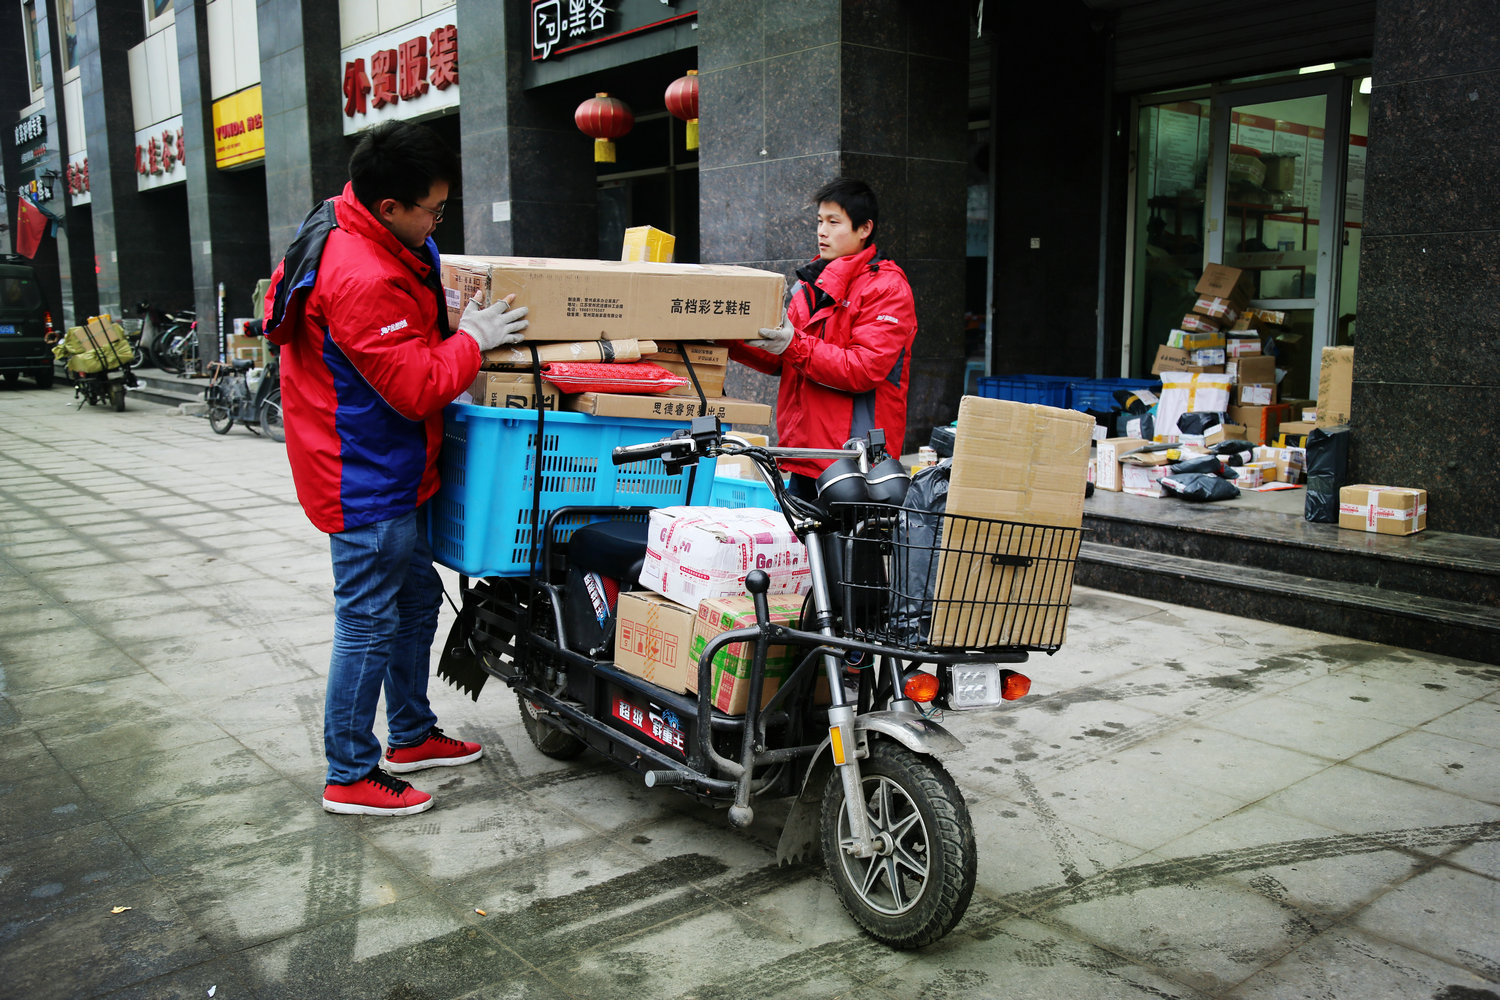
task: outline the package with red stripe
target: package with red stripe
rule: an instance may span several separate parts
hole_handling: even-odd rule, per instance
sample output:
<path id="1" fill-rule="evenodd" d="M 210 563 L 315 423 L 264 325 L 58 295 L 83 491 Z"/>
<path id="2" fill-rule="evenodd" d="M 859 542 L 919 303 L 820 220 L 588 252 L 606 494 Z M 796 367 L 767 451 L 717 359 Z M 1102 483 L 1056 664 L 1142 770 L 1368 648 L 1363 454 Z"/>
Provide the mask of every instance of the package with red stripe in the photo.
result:
<path id="1" fill-rule="evenodd" d="M 638 361 L 625 363 L 585 362 L 560 362 L 548 363 L 541 366 L 541 377 L 564 393 L 598 392 L 615 393 L 658 394 L 673 388 L 690 384 L 688 379 L 677 375 L 651 362 Z"/>
<path id="2" fill-rule="evenodd" d="M 781 512 L 763 508 L 658 507 L 650 512 L 647 551 L 639 578 L 641 585 L 692 609 L 704 599 L 745 595 L 745 578 L 751 570 L 760 569 L 770 575 L 770 594 L 804 594 L 810 587 L 810 574 L 806 549 L 789 527 Z"/>

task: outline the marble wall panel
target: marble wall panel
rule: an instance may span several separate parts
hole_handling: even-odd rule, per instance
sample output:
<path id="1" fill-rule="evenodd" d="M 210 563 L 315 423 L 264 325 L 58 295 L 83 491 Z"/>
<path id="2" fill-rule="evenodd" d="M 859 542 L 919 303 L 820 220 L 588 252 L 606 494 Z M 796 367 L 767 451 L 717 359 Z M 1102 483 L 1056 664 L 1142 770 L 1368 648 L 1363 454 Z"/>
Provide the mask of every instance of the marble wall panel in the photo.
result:
<path id="1" fill-rule="evenodd" d="M 819 47 L 839 41 L 841 9 L 846 5 L 842 0 L 800 0 L 795 3 L 775 3 L 766 5 L 763 25 L 764 41 L 764 55 L 768 57 L 796 53 L 810 65 L 826 56 Z"/>
<path id="2" fill-rule="evenodd" d="M 757 62 L 765 57 L 765 22 L 768 7 L 757 0 L 699 0 L 699 69 L 701 75 L 748 63 Z M 800 4 L 786 6 L 804 6 Z"/>
<path id="3" fill-rule="evenodd" d="M 751 163 L 708 170 L 699 170 L 699 231 L 701 259 L 706 262 L 743 262 L 767 257 L 766 242 L 767 210 L 765 188 L 766 164 Z"/>
<path id="4" fill-rule="evenodd" d="M 1485 70 L 1500 70 L 1500 19 L 1491 0 L 1426 0 L 1421 4 L 1381 2 L 1377 7 L 1374 59 L 1377 68 L 1376 86 Z M 1431 40 L 1441 40 L 1436 44 L 1423 43 Z"/>
<path id="5" fill-rule="evenodd" d="M 909 69 L 905 52 L 882 48 L 870 48 L 845 43 L 841 48 L 841 103 L 843 111 L 840 135 L 840 146 L 847 151 L 880 155 L 903 156 L 908 154 L 908 83 Z"/>
<path id="6" fill-rule="evenodd" d="M 816 226 L 816 207 L 812 202 L 812 194 L 840 173 L 840 161 L 836 154 L 829 153 L 784 160 L 774 160 L 765 165 L 765 241 L 768 258 L 806 260 L 817 255 Z"/>
<path id="7" fill-rule="evenodd" d="M 838 148 L 839 123 L 841 114 L 841 78 L 836 45 L 827 45 L 805 52 L 767 59 L 764 66 L 764 124 L 768 154 L 779 157 L 801 156 L 832 151 Z"/>
<path id="8" fill-rule="evenodd" d="M 758 61 L 737 65 L 716 71 L 700 72 L 700 169 L 762 161 L 761 150 L 777 145 L 767 131 L 765 100 L 765 62 Z"/>

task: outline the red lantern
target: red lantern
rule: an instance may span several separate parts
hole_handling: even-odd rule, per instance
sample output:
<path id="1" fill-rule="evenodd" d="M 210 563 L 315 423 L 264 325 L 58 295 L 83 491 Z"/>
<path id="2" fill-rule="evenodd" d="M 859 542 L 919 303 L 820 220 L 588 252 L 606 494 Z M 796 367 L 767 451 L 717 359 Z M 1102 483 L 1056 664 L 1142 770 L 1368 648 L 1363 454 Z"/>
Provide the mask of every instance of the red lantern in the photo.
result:
<path id="1" fill-rule="evenodd" d="M 698 149 L 698 123 L 699 91 L 698 70 L 688 70 L 687 74 L 671 83 L 665 93 L 665 103 L 668 110 L 677 118 L 686 122 L 686 148 L 690 150 Z"/>
<path id="2" fill-rule="evenodd" d="M 581 103 L 575 112 L 575 123 L 581 131 L 595 139 L 595 154 L 594 159 L 596 163 L 612 163 L 616 162 L 615 149 L 612 140 L 628 133 L 634 124 L 633 114 L 624 102 L 600 91 L 595 97 Z"/>

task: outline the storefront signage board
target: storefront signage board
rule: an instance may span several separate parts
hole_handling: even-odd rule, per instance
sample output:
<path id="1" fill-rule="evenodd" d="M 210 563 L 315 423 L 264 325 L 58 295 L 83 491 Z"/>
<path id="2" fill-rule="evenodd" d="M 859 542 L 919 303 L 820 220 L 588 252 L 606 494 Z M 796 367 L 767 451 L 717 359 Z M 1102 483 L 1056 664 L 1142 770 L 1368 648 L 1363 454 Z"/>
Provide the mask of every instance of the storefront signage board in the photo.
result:
<path id="1" fill-rule="evenodd" d="M 344 135 L 350 135 L 387 119 L 415 120 L 433 117 L 460 106 L 458 33 L 455 22 L 456 8 L 449 8 L 341 50 L 343 70 L 342 105 Z"/>
<path id="2" fill-rule="evenodd" d="M 684 0 L 531 0 L 531 59 L 535 62 L 560 58 L 569 53 L 697 16 L 697 3 Z"/>
<path id="3" fill-rule="evenodd" d="M 257 84 L 213 103 L 213 116 L 215 163 L 220 170 L 257 163 L 264 160 L 265 150 L 261 87 Z"/>
<path id="4" fill-rule="evenodd" d="M 186 149 L 182 115 L 178 115 L 135 133 L 135 167 L 138 191 L 151 190 L 186 181 L 187 176 Z"/>

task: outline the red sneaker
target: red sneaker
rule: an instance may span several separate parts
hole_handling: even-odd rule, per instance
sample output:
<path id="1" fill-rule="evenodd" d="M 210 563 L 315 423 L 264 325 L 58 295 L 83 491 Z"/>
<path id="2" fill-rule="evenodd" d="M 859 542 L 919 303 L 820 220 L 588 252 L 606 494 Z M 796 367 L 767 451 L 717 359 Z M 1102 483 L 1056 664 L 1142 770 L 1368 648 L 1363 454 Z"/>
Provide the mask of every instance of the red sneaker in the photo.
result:
<path id="1" fill-rule="evenodd" d="M 406 747 L 391 747 L 387 749 L 383 761 L 384 770 L 394 773 L 406 773 L 433 767 L 461 765 L 479 759 L 483 752 L 481 744 L 454 739 L 445 735 L 439 728 L 433 726 L 422 743 Z"/>
<path id="2" fill-rule="evenodd" d="M 347 785 L 326 784 L 323 798 L 323 808 L 330 813 L 393 816 L 415 814 L 431 808 L 433 804 L 431 795 L 413 788 L 407 781 L 390 776 L 377 768 L 363 779 Z"/>

